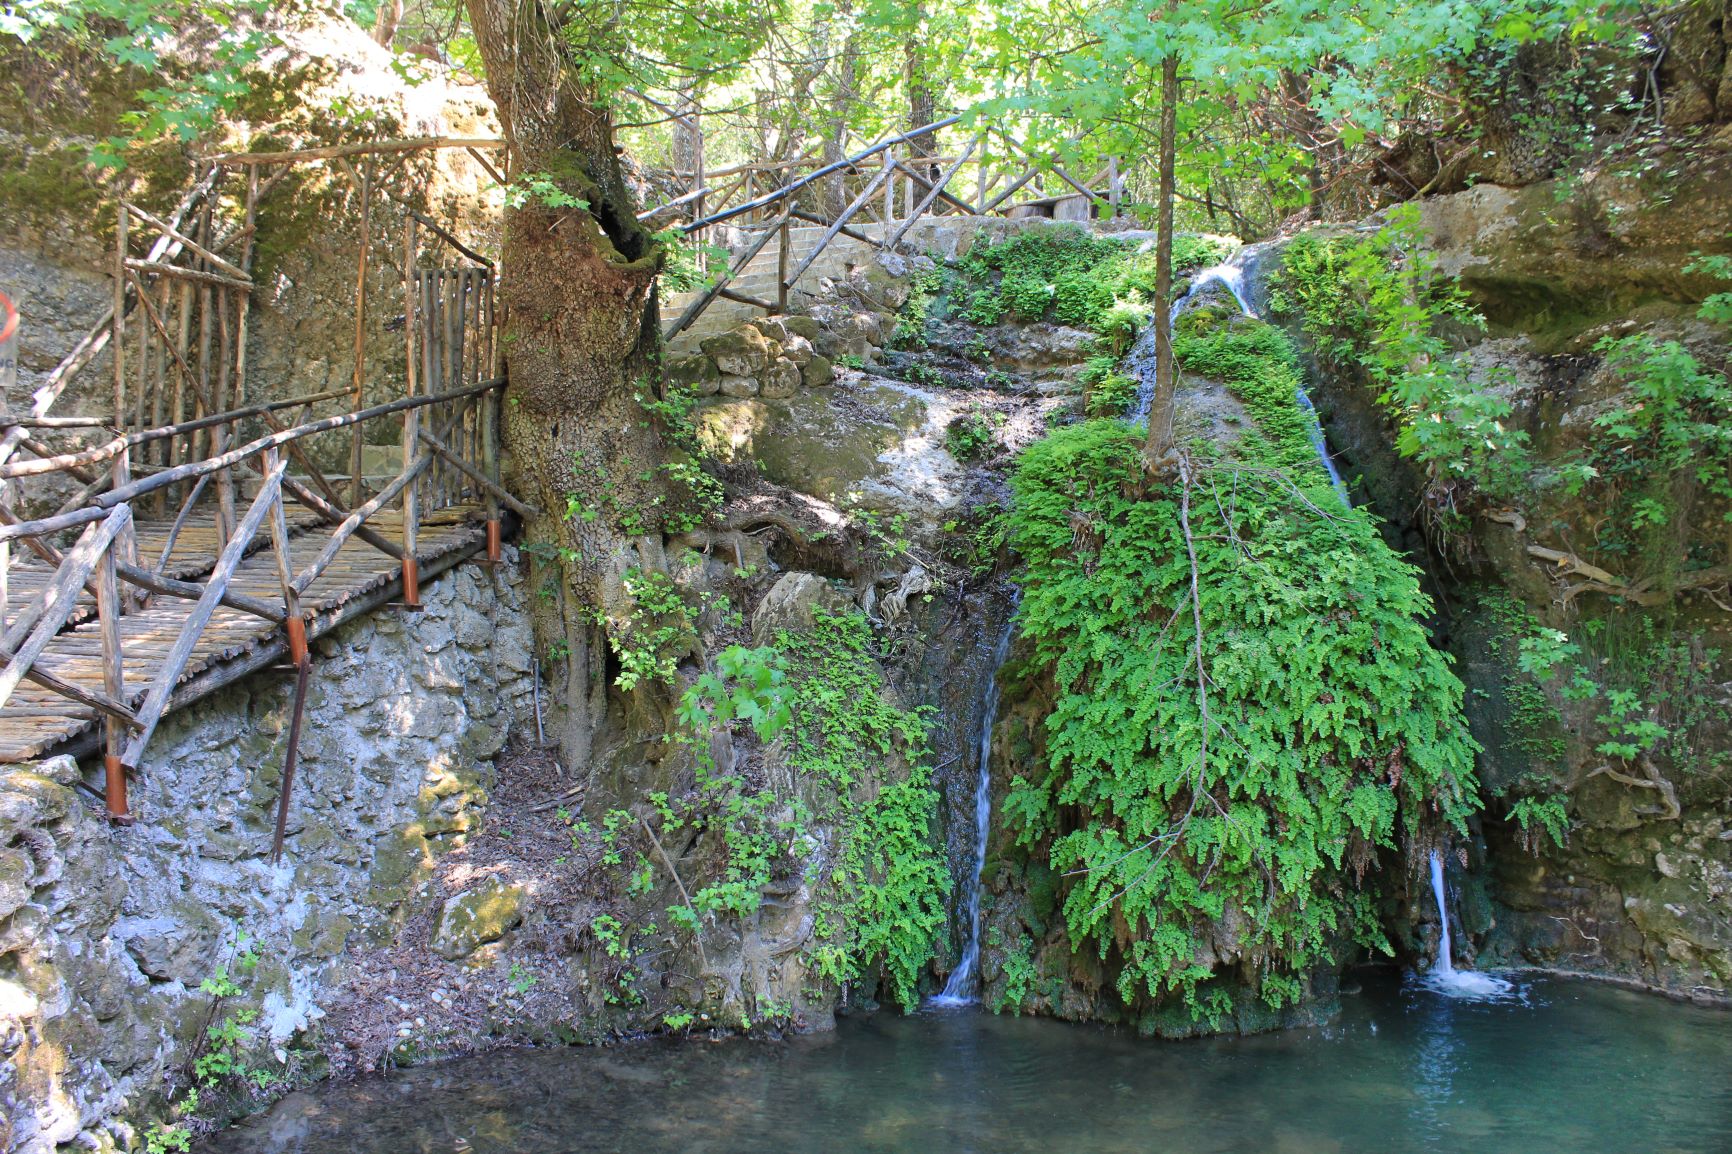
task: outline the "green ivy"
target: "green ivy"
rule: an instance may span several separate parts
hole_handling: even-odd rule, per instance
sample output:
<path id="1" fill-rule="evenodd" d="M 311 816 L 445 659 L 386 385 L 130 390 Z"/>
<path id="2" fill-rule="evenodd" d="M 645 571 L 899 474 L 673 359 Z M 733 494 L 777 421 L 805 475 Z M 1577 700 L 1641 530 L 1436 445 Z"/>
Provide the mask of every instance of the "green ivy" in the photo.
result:
<path id="1" fill-rule="evenodd" d="M 918 978 L 945 934 L 950 873 L 932 834 L 940 800 L 931 782 L 929 724 L 925 711 L 899 709 L 886 698 L 866 619 L 858 613 L 831 615 L 820 612 L 808 633 L 781 632 L 777 641 L 796 687 L 792 720 L 787 733 L 787 762 L 800 780 L 814 782 L 831 795 L 838 836 L 827 874 L 811 879 L 818 891 L 813 963 L 819 973 L 844 985 L 857 980 L 870 966 L 881 964 L 892 995 L 906 1011 L 916 1004 Z M 907 776 L 886 781 L 886 766 L 906 764 Z"/>
<path id="2" fill-rule="evenodd" d="M 962 303 L 962 317 L 978 325 L 993 325 L 1006 318 L 1027 322 L 1049 319 L 1101 333 L 1112 352 L 1122 353 L 1148 316 L 1155 283 L 1155 263 L 1152 245 L 1093 235 L 1081 227 L 1044 229 L 1027 232 L 994 244 L 976 246 L 953 266 L 969 289 Z M 1200 267 L 1221 259 L 1227 250 L 1224 241 L 1178 234 L 1174 237 L 1174 270 Z"/>
<path id="3" fill-rule="evenodd" d="M 663 833 L 691 824 L 720 831 L 727 849 L 721 876 L 692 894 L 692 905 L 668 910 L 674 924 L 695 932 L 706 916 L 725 913 L 746 917 L 757 910 L 778 863 L 810 857 L 813 844 L 805 831 L 815 826 L 832 828 L 835 838 L 821 858 L 828 866 L 807 878 L 815 893 L 816 924 L 808 958 L 816 972 L 843 985 L 855 982 L 873 966 L 881 965 L 892 996 L 907 1010 L 917 1001 L 918 978 L 945 933 L 950 874 L 932 836 L 939 800 L 931 781 L 927 716 L 898 708 L 887 700 L 864 616 L 819 614 L 810 632 L 780 632 L 774 648 L 730 648 L 684 694 L 678 711 L 687 742 L 699 751 L 699 790 L 693 798 L 677 803 L 655 794 Z M 707 755 L 707 737 L 714 727 L 747 723 L 802 784 L 801 796 L 786 799 L 738 774 L 717 775 Z M 891 781 L 886 766 L 906 764 L 907 776 Z"/>

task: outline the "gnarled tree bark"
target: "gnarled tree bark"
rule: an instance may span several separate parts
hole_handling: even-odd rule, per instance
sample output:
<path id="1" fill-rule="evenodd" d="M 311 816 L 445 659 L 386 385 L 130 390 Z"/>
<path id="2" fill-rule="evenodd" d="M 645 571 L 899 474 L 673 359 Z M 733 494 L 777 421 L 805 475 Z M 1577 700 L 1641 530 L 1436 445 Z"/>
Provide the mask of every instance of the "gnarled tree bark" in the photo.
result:
<path id="1" fill-rule="evenodd" d="M 659 378 L 660 337 L 654 287 L 662 253 L 635 217 L 635 204 L 623 177 L 607 107 L 579 81 L 554 11 L 532 0 L 467 0 L 470 20 L 509 149 L 512 174 L 543 177 L 585 206 L 553 205 L 533 193 L 507 212 L 500 281 L 508 391 L 502 433 L 518 488 L 542 514 L 526 526 L 526 537 L 559 572 L 558 598 L 536 598 L 542 651 L 562 655 L 565 711 L 555 730 L 568 765 L 585 764 L 608 718 L 608 653 L 602 622 L 627 608 L 622 578 L 630 568 L 657 569 L 663 564 L 659 517 L 669 498 L 660 467 L 669 457 L 636 398 Z"/>

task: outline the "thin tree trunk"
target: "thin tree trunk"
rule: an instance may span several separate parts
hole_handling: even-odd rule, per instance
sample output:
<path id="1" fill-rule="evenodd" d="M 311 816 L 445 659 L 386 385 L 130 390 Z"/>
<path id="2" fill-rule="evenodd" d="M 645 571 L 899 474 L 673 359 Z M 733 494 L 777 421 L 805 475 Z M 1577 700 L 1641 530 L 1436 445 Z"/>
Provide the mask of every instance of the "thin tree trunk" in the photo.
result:
<path id="1" fill-rule="evenodd" d="M 833 96 L 832 114 L 823 142 L 823 161 L 827 166 L 843 158 L 848 128 L 848 118 L 857 100 L 858 35 L 852 20 L 852 0 L 838 0 L 835 11 L 837 20 L 847 26 L 847 30 L 840 51 Z M 846 185 L 846 173 L 840 173 L 824 180 L 819 193 L 824 213 L 831 221 L 841 214 L 850 199 Z"/>
<path id="2" fill-rule="evenodd" d="M 372 37 L 378 44 L 389 47 L 393 41 L 396 31 L 402 19 L 404 8 L 403 0 L 381 0 L 377 10 Z"/>
<path id="3" fill-rule="evenodd" d="M 923 43 L 925 11 L 922 6 L 917 8 L 914 29 L 905 43 L 904 76 L 909 105 L 907 130 L 912 131 L 936 120 L 937 98 Z M 910 167 L 931 183 L 938 173 L 936 165 L 920 163 L 920 158 L 937 156 L 937 143 L 933 134 L 927 133 L 911 139 L 908 143 L 910 154 Z"/>
<path id="4" fill-rule="evenodd" d="M 1170 55 L 1162 61 L 1159 175 L 1155 297 L 1152 323 L 1156 325 L 1156 381 L 1150 409 L 1146 455 L 1152 466 L 1165 459 L 1172 448 L 1176 375 L 1171 336 L 1172 280 L 1172 237 L 1174 221 L 1176 137 L 1176 109 L 1178 97 L 1178 60 Z"/>

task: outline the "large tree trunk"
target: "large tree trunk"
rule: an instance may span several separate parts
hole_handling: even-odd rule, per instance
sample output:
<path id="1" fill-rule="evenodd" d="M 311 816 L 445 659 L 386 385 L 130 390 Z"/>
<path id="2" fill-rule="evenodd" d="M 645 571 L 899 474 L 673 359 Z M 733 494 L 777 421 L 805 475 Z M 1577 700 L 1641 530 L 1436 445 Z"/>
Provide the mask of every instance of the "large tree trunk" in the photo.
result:
<path id="1" fill-rule="evenodd" d="M 668 458 L 634 394 L 658 378 L 660 341 L 653 282 L 662 258 L 648 233 L 638 224 L 613 141 L 609 113 L 581 91 L 566 68 L 564 45 L 534 0 L 468 0 L 471 22 L 510 151 L 513 174 L 546 174 L 561 190 L 588 203 L 586 209 L 531 202 L 507 212 L 500 281 L 508 391 L 503 432 L 516 484 L 542 512 L 524 534 L 559 571 L 558 597 L 537 599 L 542 652 L 563 653 L 566 686 L 549 686 L 566 711 L 555 727 L 568 764 L 584 764 L 606 719 L 609 678 L 605 638 L 595 621 L 617 616 L 625 606 L 622 577 L 629 568 L 661 566 L 659 513 L 667 504 L 660 466 Z"/>
<path id="2" fill-rule="evenodd" d="M 1152 466 L 1166 458 L 1172 448 L 1176 376 L 1171 337 L 1172 281 L 1172 237 L 1174 221 L 1176 141 L 1176 110 L 1178 95 L 1177 57 L 1169 56 L 1162 61 L 1159 182 L 1157 206 L 1156 279 L 1152 322 L 1156 327 L 1156 382 L 1150 408 L 1146 455 Z"/>
<path id="3" fill-rule="evenodd" d="M 372 34 L 373 39 L 382 46 L 390 47 L 403 16 L 404 6 L 403 0 L 381 0 L 376 12 L 375 22 Z"/>

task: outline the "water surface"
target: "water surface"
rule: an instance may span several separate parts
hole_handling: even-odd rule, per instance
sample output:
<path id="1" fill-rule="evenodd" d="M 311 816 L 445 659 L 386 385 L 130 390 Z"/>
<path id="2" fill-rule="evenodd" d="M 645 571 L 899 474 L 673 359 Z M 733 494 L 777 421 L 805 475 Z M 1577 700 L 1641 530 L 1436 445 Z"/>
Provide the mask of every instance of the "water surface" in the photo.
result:
<path id="1" fill-rule="evenodd" d="M 288 1097 L 269 1113 L 217 1136 L 205 1150 L 257 1154 L 496 1154 L 807 1152 L 830 1154 L 1008 1154 L 1025 1151 L 1058 1154 L 1407 1154 L 1548 1154 L 1554 1152 L 1717 1154 L 1732 1150 L 1732 1016 L 1603 986 L 1559 981 L 1524 982 L 1525 1002 L 1473 1004 L 1372 977 L 1331 1028 L 1246 1038 L 1162 1043 L 1103 1028 L 955 1010 L 846 1019 L 834 1033 L 781 1041 L 660 1040 L 614 1047 L 510 1051 L 326 1087 Z"/>

